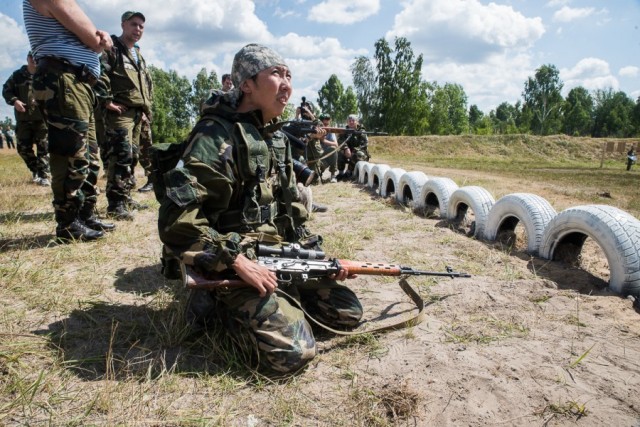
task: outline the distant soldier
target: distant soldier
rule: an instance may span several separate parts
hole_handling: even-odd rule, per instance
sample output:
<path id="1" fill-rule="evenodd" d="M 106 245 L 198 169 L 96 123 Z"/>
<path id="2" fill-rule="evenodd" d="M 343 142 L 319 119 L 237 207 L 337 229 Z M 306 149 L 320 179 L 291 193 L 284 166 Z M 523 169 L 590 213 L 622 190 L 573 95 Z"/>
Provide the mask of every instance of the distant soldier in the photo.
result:
<path id="1" fill-rule="evenodd" d="M 309 120 L 315 120 L 316 118 L 313 113 L 313 109 L 310 103 L 306 101 L 306 97 L 302 96 L 301 101 L 302 101 L 300 105 L 296 110 L 296 119 Z"/>
<path id="2" fill-rule="evenodd" d="M 367 161 L 371 158 L 368 152 L 368 139 L 366 133 L 344 133 L 339 136 L 338 141 L 342 147 L 338 155 L 338 169 L 339 173 L 337 177 L 337 181 L 351 179 L 357 162 L 362 161 Z M 346 128 L 364 132 L 365 128 L 359 124 L 357 116 L 354 114 L 348 115 L 348 122 Z M 346 165 L 346 171 L 344 170 Z"/>
<path id="3" fill-rule="evenodd" d="M 7 142 L 7 148 L 11 148 L 16 149 L 15 142 L 15 133 L 11 127 L 10 125 L 6 125 L 4 131 L 5 138 Z"/>
<path id="4" fill-rule="evenodd" d="M 37 184 L 45 186 L 50 185 L 50 172 L 47 136 L 47 126 L 39 110 L 33 95 L 32 84 L 36 66 L 32 53 L 30 51 L 27 56 L 27 64 L 12 73 L 3 86 L 3 96 L 8 105 L 13 105 L 16 122 L 17 140 L 17 151 L 32 174 L 33 180 Z M 35 153 L 33 148 L 34 144 L 36 148 Z"/>
<path id="5" fill-rule="evenodd" d="M 631 148 L 627 153 L 627 166 L 626 170 L 628 171 L 631 169 L 632 165 L 636 163 L 637 157 L 635 150 L 635 146 L 631 146 Z"/>
<path id="6" fill-rule="evenodd" d="M 222 91 L 224 92 L 228 92 L 233 89 L 233 82 L 230 74 L 223 74 L 221 79 L 222 87 Z"/>

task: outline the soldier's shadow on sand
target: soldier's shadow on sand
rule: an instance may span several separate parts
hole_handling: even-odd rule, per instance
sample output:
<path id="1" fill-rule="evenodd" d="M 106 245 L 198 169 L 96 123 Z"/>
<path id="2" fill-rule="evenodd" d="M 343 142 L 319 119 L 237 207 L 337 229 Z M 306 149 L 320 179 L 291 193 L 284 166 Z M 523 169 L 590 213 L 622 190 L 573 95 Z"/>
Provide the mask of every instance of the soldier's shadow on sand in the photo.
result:
<path id="1" fill-rule="evenodd" d="M 27 236 L 16 238 L 0 238 L 0 253 L 5 253 L 18 250 L 25 250 L 41 248 L 58 245 L 58 244 L 55 240 L 55 234 L 43 234 L 45 235 Z"/>
<path id="2" fill-rule="evenodd" d="M 115 289 L 122 292 L 133 293 L 145 295 L 154 294 L 160 290 L 169 287 L 176 289 L 181 286 L 181 282 L 174 280 L 168 280 L 161 274 L 161 266 L 158 262 L 158 264 L 139 267 L 129 270 L 123 267 L 118 269 L 115 274 L 116 278 L 114 285 Z"/>
<path id="3" fill-rule="evenodd" d="M 0 223 L 13 222 L 19 221 L 25 223 L 30 223 L 50 221 L 54 221 L 54 216 L 53 212 L 26 213 L 14 212 L 0 214 Z"/>
<path id="4" fill-rule="evenodd" d="M 124 305 L 99 302 L 72 311 L 67 318 L 51 323 L 47 329 L 32 332 L 38 335 L 47 335 L 50 340 L 49 344 L 61 357 L 63 365 L 81 379 L 89 381 L 108 380 L 143 380 L 160 375 L 169 371 L 178 373 L 198 375 L 203 373 L 212 374 L 227 372 L 222 362 L 214 360 L 211 354 L 212 343 L 210 338 L 203 334 L 190 336 L 187 328 L 181 318 L 181 303 L 175 300 L 165 308 L 157 310 L 152 307 L 153 303 L 142 305 Z"/>

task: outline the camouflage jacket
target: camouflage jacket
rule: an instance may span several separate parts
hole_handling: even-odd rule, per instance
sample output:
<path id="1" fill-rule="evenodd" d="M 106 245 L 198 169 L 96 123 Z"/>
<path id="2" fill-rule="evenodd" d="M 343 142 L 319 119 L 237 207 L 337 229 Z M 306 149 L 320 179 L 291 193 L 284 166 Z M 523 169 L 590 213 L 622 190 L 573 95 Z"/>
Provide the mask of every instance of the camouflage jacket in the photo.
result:
<path id="1" fill-rule="evenodd" d="M 268 132 L 261 126 L 262 120 L 259 112 L 237 113 L 229 101 L 234 92 L 224 94 L 219 90 L 206 102 L 200 119 L 192 131 L 178 165 L 162 176 L 166 189 L 159 211 L 159 232 L 161 240 L 173 253 L 189 264 L 189 257 L 203 250 L 216 254 L 215 271 L 223 270 L 238 253 L 244 253 L 252 259 L 250 251 L 257 236 L 266 236 L 271 242 L 283 239 L 293 240 L 291 230 L 309 216 L 303 206 L 292 201 L 297 198 L 296 182 L 293 172 L 289 142 L 281 131 Z"/>
<path id="2" fill-rule="evenodd" d="M 43 120 L 41 113 L 33 96 L 32 85 L 33 76 L 29 73 L 26 64 L 19 69 L 13 72 L 4 84 L 2 93 L 5 100 L 8 104 L 13 105 L 17 99 L 26 104 L 26 113 L 21 113 L 14 109 L 16 121 L 39 121 Z"/>
<path id="3" fill-rule="evenodd" d="M 341 144 L 347 140 L 347 145 L 352 151 L 355 150 L 367 151 L 368 143 L 368 139 L 366 134 L 350 134 L 346 133 L 344 134 L 340 134 L 338 139 L 338 143 Z M 361 131 L 367 131 L 363 126 L 358 125 L 356 130 Z"/>
<path id="4" fill-rule="evenodd" d="M 110 101 L 130 107 L 143 108 L 146 114 L 150 116 L 153 93 L 153 89 L 151 75 L 137 45 L 134 47 L 138 57 L 138 62 L 134 59 L 129 50 L 116 35 L 111 35 L 114 46 L 112 50 L 104 52 L 101 57 L 101 73 L 100 82 L 107 94 L 100 100 Z"/>

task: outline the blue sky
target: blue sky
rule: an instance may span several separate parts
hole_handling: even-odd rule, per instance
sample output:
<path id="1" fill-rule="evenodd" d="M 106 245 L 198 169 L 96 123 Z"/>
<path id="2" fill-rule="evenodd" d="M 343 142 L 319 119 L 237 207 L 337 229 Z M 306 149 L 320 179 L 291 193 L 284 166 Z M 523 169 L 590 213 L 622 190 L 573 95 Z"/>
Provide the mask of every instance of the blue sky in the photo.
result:
<path id="1" fill-rule="evenodd" d="M 119 19 L 122 12 L 133 9 L 143 12 L 147 18 L 145 33 L 140 44 L 147 61 L 165 69 L 172 69 L 191 80 L 202 67 L 221 73 L 230 71 L 233 54 L 246 43 L 257 42 L 266 44 L 282 54 L 286 59 L 294 77 L 294 94 L 291 101 L 297 103 L 302 95 L 315 102 L 320 86 L 334 73 L 346 85 L 351 84 L 350 66 L 358 55 L 372 56 L 375 42 L 385 36 L 392 46 L 394 37 L 402 36 L 410 40 L 414 53 L 424 55 L 423 79 L 440 83 L 458 83 L 465 89 L 469 105 L 475 104 L 486 113 L 505 101 L 513 104 L 520 99 L 525 81 L 543 64 L 553 64 L 559 69 L 565 95 L 571 88 L 581 85 L 590 90 L 610 88 L 623 91 L 635 100 L 640 96 L 640 0 L 633 0 L 340 0 L 77 0 L 98 28 L 120 35 Z M 12 71 L 24 63 L 28 45 L 22 21 L 21 0 L 1 0 L 0 5 L 0 79 L 3 83 Z M 0 117 L 13 116 L 12 108 L 1 102 Z"/>

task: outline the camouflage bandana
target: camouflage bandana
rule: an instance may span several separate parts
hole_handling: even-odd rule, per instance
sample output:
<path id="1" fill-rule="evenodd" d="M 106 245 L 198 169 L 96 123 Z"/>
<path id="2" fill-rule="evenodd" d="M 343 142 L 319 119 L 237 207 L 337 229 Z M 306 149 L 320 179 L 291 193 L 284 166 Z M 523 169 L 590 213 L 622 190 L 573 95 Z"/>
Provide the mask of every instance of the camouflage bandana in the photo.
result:
<path id="1" fill-rule="evenodd" d="M 235 55 L 232 67 L 232 80 L 235 88 L 239 88 L 241 83 L 262 71 L 270 67 L 280 65 L 286 65 L 284 59 L 278 54 L 269 48 L 265 46 L 257 44 L 248 44 L 239 51 Z"/>

